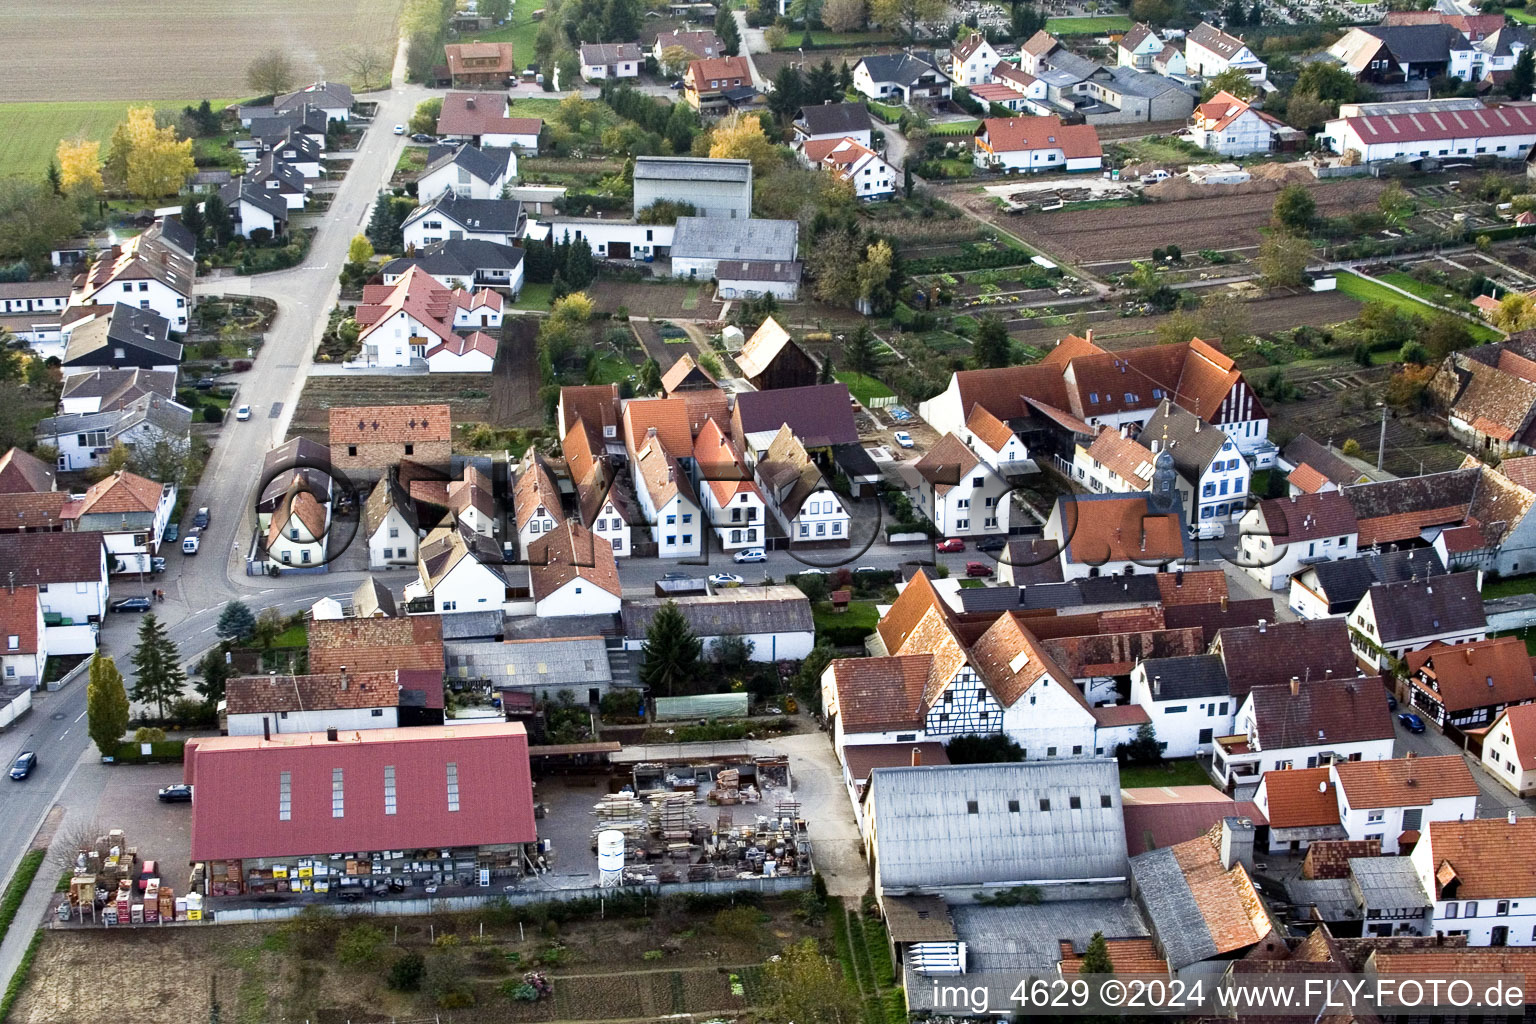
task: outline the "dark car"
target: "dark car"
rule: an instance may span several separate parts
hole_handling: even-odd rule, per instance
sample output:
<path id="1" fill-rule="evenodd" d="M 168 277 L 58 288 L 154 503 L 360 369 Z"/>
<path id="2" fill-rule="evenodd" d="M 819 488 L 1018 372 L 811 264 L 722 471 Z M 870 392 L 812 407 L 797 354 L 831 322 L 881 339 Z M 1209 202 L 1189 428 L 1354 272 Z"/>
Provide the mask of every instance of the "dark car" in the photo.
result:
<path id="1" fill-rule="evenodd" d="M 192 798 L 192 786 L 185 784 L 174 784 L 158 790 L 157 797 L 162 802 L 190 802 Z"/>
<path id="2" fill-rule="evenodd" d="M 37 753 L 30 751 L 24 751 L 19 754 L 10 771 L 10 779 L 15 780 L 22 780 L 31 775 L 37 765 Z"/>
<path id="3" fill-rule="evenodd" d="M 152 607 L 150 599 L 145 597 L 132 597 L 113 602 L 109 609 L 117 612 L 148 612 Z"/>
<path id="4" fill-rule="evenodd" d="M 419 143 L 429 144 L 437 141 L 434 136 L 426 133 L 416 133 L 411 136 L 411 141 Z"/>
<path id="5" fill-rule="evenodd" d="M 990 566 L 980 562 L 967 562 L 965 574 L 968 577 L 989 577 L 993 575 L 994 571 Z"/>
<path id="6" fill-rule="evenodd" d="M 1423 733 L 1427 730 L 1424 721 L 1416 714 L 1410 712 L 1406 712 L 1398 715 L 1398 721 L 1409 731 L 1416 734 Z"/>
<path id="7" fill-rule="evenodd" d="M 1391 694 L 1387 694 L 1387 702 L 1389 711 L 1396 711 L 1398 704 L 1396 697 Z"/>
<path id="8" fill-rule="evenodd" d="M 166 569 L 167 565 L 165 557 L 152 557 L 151 564 L 151 572 L 155 574 L 163 573 Z"/>
<path id="9" fill-rule="evenodd" d="M 995 536 L 983 538 L 976 543 L 976 550 L 983 552 L 997 552 L 1002 550 L 1006 547 L 1007 542 L 1004 538 Z"/>
<path id="10" fill-rule="evenodd" d="M 196 511 L 193 521 L 193 527 L 200 529 L 205 528 L 209 525 L 210 519 L 210 509 L 206 506 L 202 506 Z"/>
<path id="11" fill-rule="evenodd" d="M 681 90 L 685 88 L 685 83 L 681 79 L 670 83 L 670 89 L 676 91 Z"/>
<path id="12" fill-rule="evenodd" d="M 214 378 L 210 377 L 198 378 L 194 385 L 197 390 L 210 390 L 215 386 L 216 382 Z"/>
<path id="13" fill-rule="evenodd" d="M 162 538 L 164 542 L 171 543 L 179 539 L 179 523 L 171 523 L 167 525 Z"/>

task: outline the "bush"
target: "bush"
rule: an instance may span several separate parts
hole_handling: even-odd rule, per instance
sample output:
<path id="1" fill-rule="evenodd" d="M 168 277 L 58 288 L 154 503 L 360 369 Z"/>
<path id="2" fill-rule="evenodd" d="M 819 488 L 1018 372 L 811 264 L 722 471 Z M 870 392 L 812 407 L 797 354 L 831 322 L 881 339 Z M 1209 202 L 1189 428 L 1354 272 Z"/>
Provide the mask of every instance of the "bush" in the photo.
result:
<path id="1" fill-rule="evenodd" d="M 400 956 L 391 964 L 386 979 L 389 988 L 405 992 L 415 992 L 421 989 L 425 973 L 425 959 L 421 954 L 414 952 L 407 952 Z"/>
<path id="2" fill-rule="evenodd" d="M 340 963 L 352 967 L 366 967 L 376 960 L 386 941 L 386 934 L 374 925 L 366 923 L 359 923 L 343 931 L 336 944 L 336 956 Z"/>
<path id="3" fill-rule="evenodd" d="M 143 763 L 141 764 L 180 762 L 184 759 L 184 740 L 166 740 L 151 743 L 151 753 L 147 755 L 141 753 L 140 744 L 133 742 L 123 742 L 113 754 L 114 763 Z"/>
<path id="4" fill-rule="evenodd" d="M 205 423 L 216 424 L 221 423 L 224 417 L 224 413 L 218 406 L 212 405 L 202 406 L 201 417 Z"/>

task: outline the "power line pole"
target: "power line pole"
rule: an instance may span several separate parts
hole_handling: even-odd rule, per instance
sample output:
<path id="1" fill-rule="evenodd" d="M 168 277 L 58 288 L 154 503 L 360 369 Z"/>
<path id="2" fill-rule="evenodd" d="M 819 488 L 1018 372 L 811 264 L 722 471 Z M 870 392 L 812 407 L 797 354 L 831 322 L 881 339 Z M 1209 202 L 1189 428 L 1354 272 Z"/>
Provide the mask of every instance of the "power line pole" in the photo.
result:
<path id="1" fill-rule="evenodd" d="M 1378 457 L 1376 468 L 1381 471 L 1384 460 L 1385 441 L 1387 422 L 1387 407 L 1385 403 L 1381 403 L 1382 415 L 1378 452 Z"/>

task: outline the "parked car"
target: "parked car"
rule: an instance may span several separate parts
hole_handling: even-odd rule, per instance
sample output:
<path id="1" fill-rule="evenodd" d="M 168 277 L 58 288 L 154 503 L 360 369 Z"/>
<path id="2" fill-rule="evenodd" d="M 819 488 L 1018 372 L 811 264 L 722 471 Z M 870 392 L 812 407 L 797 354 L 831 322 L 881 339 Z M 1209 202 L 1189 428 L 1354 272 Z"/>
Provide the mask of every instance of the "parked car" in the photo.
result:
<path id="1" fill-rule="evenodd" d="M 182 550 L 185 555 L 196 555 L 200 546 L 200 530 L 195 528 L 182 542 Z"/>
<path id="2" fill-rule="evenodd" d="M 251 407 L 247 404 L 242 404 L 235 410 L 235 419 L 238 421 L 248 421 L 251 417 Z"/>
<path id="3" fill-rule="evenodd" d="M 1426 732 L 1426 727 L 1424 722 L 1421 717 L 1414 713 L 1407 712 L 1398 715 L 1398 721 L 1409 731 L 1416 734 L 1420 734 Z"/>
<path id="4" fill-rule="evenodd" d="M 951 553 L 960 552 L 965 550 L 965 543 L 962 539 L 956 538 L 950 538 L 941 542 L 936 546 L 936 550 L 943 553 Z"/>
<path id="5" fill-rule="evenodd" d="M 393 134 L 397 136 L 404 136 L 406 133 L 405 125 L 401 124 L 396 124 L 393 128 Z"/>
<path id="6" fill-rule="evenodd" d="M 747 548 L 734 553 L 733 557 L 733 561 L 739 564 L 746 563 L 754 563 L 767 562 L 767 557 L 766 552 L 761 548 Z"/>
<path id="7" fill-rule="evenodd" d="M 32 751 L 23 751 L 17 757 L 10 771 L 10 779 L 15 780 L 24 780 L 33 772 L 37 765 L 37 754 Z"/>
<path id="8" fill-rule="evenodd" d="M 916 444 L 908 431 L 894 431 L 894 439 L 899 446 L 905 449 L 912 449 Z"/>
<path id="9" fill-rule="evenodd" d="M 681 79 L 670 83 L 670 90 L 679 91 L 685 89 L 685 83 Z"/>
<path id="10" fill-rule="evenodd" d="M 157 797 L 162 802 L 190 802 L 192 798 L 192 786 L 185 784 L 174 784 L 158 790 Z"/>
<path id="11" fill-rule="evenodd" d="M 968 562 L 966 565 L 966 577 L 989 577 L 994 574 L 994 570 L 986 564 L 981 562 Z"/>
<path id="12" fill-rule="evenodd" d="M 1396 711 L 1398 704 L 1396 697 L 1389 693 L 1387 696 L 1387 702 L 1389 711 Z"/>
<path id="13" fill-rule="evenodd" d="M 215 380 L 211 377 L 198 378 L 194 385 L 197 390 L 211 390 L 215 385 Z"/>
<path id="14" fill-rule="evenodd" d="M 869 573 L 878 573 L 884 571 L 876 567 L 866 565 L 856 567 L 853 571 L 854 575 Z"/>
<path id="15" fill-rule="evenodd" d="M 159 574 L 164 572 L 167 566 L 165 557 L 156 556 L 152 558 L 151 567 L 151 572 L 155 574 Z"/>
<path id="16" fill-rule="evenodd" d="M 433 143 L 437 141 L 433 135 L 425 133 L 416 133 L 411 136 L 411 140 L 418 143 L 429 144 Z"/>
<path id="17" fill-rule="evenodd" d="M 989 553 L 1001 551 L 1007 546 L 1007 542 L 1005 538 L 993 536 L 983 538 L 976 543 L 976 549 L 979 551 Z"/>
<path id="18" fill-rule="evenodd" d="M 817 568 L 808 567 L 801 569 L 793 575 L 816 576 L 820 576 L 824 577 L 830 575 L 827 571 Z"/>
<path id="19" fill-rule="evenodd" d="M 210 509 L 206 506 L 201 506 L 197 511 L 194 517 L 193 524 L 194 528 L 201 529 L 209 526 L 210 516 Z"/>
<path id="20" fill-rule="evenodd" d="M 709 583 L 716 588 L 726 588 L 739 587 L 745 583 L 744 578 L 738 575 L 729 573 L 716 573 L 708 577 Z"/>
<path id="21" fill-rule="evenodd" d="M 179 537 L 179 524 L 170 522 L 167 526 L 162 536 L 162 540 L 168 543 L 175 542 Z"/>
<path id="22" fill-rule="evenodd" d="M 110 610 L 118 612 L 148 612 L 152 605 L 150 599 L 145 597 L 132 597 L 113 602 L 110 606 Z"/>

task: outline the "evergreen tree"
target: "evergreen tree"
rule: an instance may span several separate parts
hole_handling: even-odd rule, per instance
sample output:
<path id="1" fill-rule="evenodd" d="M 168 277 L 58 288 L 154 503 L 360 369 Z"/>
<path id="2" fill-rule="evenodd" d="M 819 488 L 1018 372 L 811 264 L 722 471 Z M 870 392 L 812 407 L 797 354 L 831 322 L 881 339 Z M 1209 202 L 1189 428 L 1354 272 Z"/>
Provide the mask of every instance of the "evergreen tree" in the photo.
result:
<path id="1" fill-rule="evenodd" d="M 1027 40 L 1037 32 L 1045 29 L 1046 17 L 1041 10 L 1028 4 L 1018 3 L 1013 6 L 1010 18 L 1011 33 L 1014 41 L 1021 43 Z"/>
<path id="2" fill-rule="evenodd" d="M 879 364 L 879 354 L 875 338 L 870 328 L 862 322 L 845 341 L 843 355 L 848 369 L 861 374 L 870 374 Z"/>
<path id="3" fill-rule="evenodd" d="M 381 192 L 377 200 L 365 233 L 377 253 L 392 253 L 397 251 L 400 225 L 396 218 L 391 199 L 388 193 Z"/>
<path id="4" fill-rule="evenodd" d="M 1249 24 L 1257 26 L 1263 24 L 1264 14 L 1263 6 L 1261 0 L 1254 0 L 1248 17 Z"/>
<path id="5" fill-rule="evenodd" d="M 551 286 L 550 300 L 552 304 L 562 298 L 566 297 L 571 291 L 560 270 L 555 270 L 552 277 Z"/>
<path id="6" fill-rule="evenodd" d="M 212 135 L 217 134 L 221 126 L 221 119 L 219 114 L 213 111 L 209 99 L 203 99 L 199 105 L 195 116 L 203 135 Z"/>
<path id="7" fill-rule="evenodd" d="M 179 661 L 179 651 L 162 624 L 152 612 L 145 615 L 139 630 L 138 642 L 131 659 L 135 669 L 136 679 L 133 688 L 133 699 L 143 704 L 153 704 L 157 709 L 159 719 L 164 719 L 167 704 L 181 698 L 186 679 Z"/>
<path id="8" fill-rule="evenodd" d="M 1002 319 L 996 316 L 986 316 L 981 319 L 973 345 L 973 352 L 978 365 L 984 368 L 1003 367 L 1009 365 L 1010 353 L 1010 343 L 1006 327 Z"/>
<path id="9" fill-rule="evenodd" d="M 109 655 L 98 653 L 90 668 L 87 701 L 88 733 L 103 756 L 113 756 L 125 733 L 129 720 L 129 704 L 120 672 L 116 668 L 114 659 Z"/>
<path id="10" fill-rule="evenodd" d="M 203 215 L 207 237 L 217 246 L 227 245 L 234 235 L 233 221 L 227 207 L 217 193 L 209 194 L 204 204 Z"/>
<path id="11" fill-rule="evenodd" d="M 1241 26 L 1245 23 L 1247 11 L 1241 0 L 1231 0 L 1223 10 L 1223 15 L 1227 28 Z"/>
<path id="12" fill-rule="evenodd" d="M 570 290 L 577 291 L 584 289 L 592 282 L 596 275 L 596 265 L 590 245 L 586 237 L 575 239 L 569 246 L 564 267 L 564 277 Z"/>
<path id="13" fill-rule="evenodd" d="M 639 674 L 640 680 L 656 695 L 671 696 L 694 680 L 699 670 L 703 644 L 693 632 L 674 602 L 668 601 L 657 613 L 648 628 L 643 650 L 643 661 Z"/>
<path id="14" fill-rule="evenodd" d="M 226 683 L 233 673 L 227 660 L 225 646 L 221 644 L 210 650 L 205 656 L 199 666 L 200 681 L 196 684 L 196 688 L 207 704 L 213 706 L 224 699 Z"/>
<path id="15" fill-rule="evenodd" d="M 1084 975 L 1093 974 L 1113 974 L 1113 967 L 1109 953 L 1106 939 L 1101 931 L 1095 931 L 1085 951 L 1079 967 L 1079 973 Z"/>
<path id="16" fill-rule="evenodd" d="M 608 0 L 604 14 L 604 41 L 625 42 L 635 39 L 640 35 L 639 14 L 635 0 Z"/>
<path id="17" fill-rule="evenodd" d="M 201 240 L 206 227 L 206 223 L 201 209 L 201 205 L 195 197 L 189 197 L 183 205 L 180 216 L 181 223 L 192 235 L 195 240 Z"/>
<path id="18" fill-rule="evenodd" d="M 913 173 L 909 161 L 904 161 L 903 168 L 903 187 L 904 197 L 910 199 L 913 193 L 914 186 Z"/>
<path id="19" fill-rule="evenodd" d="M 1510 77 L 1506 84 L 1506 94 L 1513 99 L 1525 99 L 1530 97 L 1536 85 L 1536 55 L 1528 45 L 1521 53 L 1510 73 Z"/>
<path id="20" fill-rule="evenodd" d="M 830 357 L 825 357 L 822 362 L 819 375 L 818 382 L 822 384 L 829 384 L 835 382 L 835 369 L 833 361 Z"/>
<path id="21" fill-rule="evenodd" d="M 56 161 L 50 161 L 46 174 L 46 181 L 50 189 L 55 196 L 63 196 L 63 190 L 61 172 L 59 167 Z"/>
<path id="22" fill-rule="evenodd" d="M 740 35 L 732 11 L 723 4 L 719 10 L 714 27 L 715 32 L 721 43 L 722 49 L 725 54 L 731 56 L 739 55 L 740 49 Z"/>
<path id="23" fill-rule="evenodd" d="M 786 64 L 779 71 L 774 78 L 773 87 L 767 98 L 767 105 L 772 112 L 782 118 L 790 118 L 803 106 L 810 102 L 806 96 L 806 84 L 804 78 L 796 67 Z"/>
<path id="24" fill-rule="evenodd" d="M 526 239 L 524 245 L 524 258 L 525 280 L 530 283 L 551 283 L 554 273 L 554 263 L 550 246 L 546 241 L 538 239 Z"/>
<path id="25" fill-rule="evenodd" d="M 247 605 L 242 602 L 232 600 L 225 605 L 220 614 L 215 627 L 216 634 L 222 639 L 228 641 L 245 640 L 254 634 L 256 627 L 256 618 Z"/>
<path id="26" fill-rule="evenodd" d="M 837 71 L 832 67 L 829 59 L 824 59 L 821 65 L 812 69 L 806 76 L 805 103 L 817 105 L 830 101 L 842 99 L 842 92 L 839 86 Z"/>
<path id="27" fill-rule="evenodd" d="M 853 78 L 851 69 L 846 59 L 842 63 L 839 73 L 838 83 L 840 92 L 839 98 L 845 96 L 847 92 L 853 88 Z"/>

